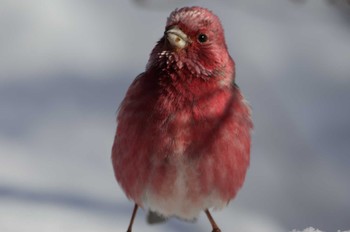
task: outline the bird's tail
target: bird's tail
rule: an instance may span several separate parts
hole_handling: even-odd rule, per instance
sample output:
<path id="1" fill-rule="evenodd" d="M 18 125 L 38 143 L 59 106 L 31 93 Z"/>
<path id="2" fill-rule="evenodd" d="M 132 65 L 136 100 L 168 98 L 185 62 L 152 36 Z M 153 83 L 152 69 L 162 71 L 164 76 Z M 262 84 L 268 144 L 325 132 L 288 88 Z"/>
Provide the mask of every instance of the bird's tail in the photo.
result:
<path id="1" fill-rule="evenodd" d="M 158 224 L 163 223 L 167 221 L 167 218 L 163 217 L 160 215 L 152 211 L 148 211 L 147 220 L 148 223 L 151 224 Z"/>

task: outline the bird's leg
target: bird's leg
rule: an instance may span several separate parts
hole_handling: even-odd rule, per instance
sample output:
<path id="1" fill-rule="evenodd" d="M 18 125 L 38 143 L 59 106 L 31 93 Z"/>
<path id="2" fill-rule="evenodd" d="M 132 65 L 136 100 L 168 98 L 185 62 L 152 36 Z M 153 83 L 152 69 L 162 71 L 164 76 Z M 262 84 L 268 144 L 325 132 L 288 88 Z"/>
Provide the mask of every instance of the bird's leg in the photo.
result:
<path id="1" fill-rule="evenodd" d="M 221 231 L 214 220 L 210 213 L 208 209 L 206 209 L 205 212 L 210 222 L 213 229 L 213 231 L 211 232 L 221 232 Z"/>
<path id="2" fill-rule="evenodd" d="M 139 206 L 135 203 L 134 209 L 132 215 L 129 226 L 127 232 L 132 232 L 132 227 L 136 214 L 138 207 Z"/>

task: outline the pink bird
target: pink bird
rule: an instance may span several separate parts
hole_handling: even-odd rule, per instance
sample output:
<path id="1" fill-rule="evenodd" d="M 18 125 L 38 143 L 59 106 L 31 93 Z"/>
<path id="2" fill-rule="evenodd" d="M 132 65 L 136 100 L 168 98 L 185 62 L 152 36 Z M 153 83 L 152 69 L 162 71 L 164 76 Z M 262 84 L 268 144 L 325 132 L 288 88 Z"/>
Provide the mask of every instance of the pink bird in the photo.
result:
<path id="1" fill-rule="evenodd" d="M 203 210 L 206 214 L 214 232 L 220 232 L 219 228 L 209 212 L 210 208 L 219 209 L 227 205 L 236 195 L 244 181 L 250 158 L 251 131 L 253 126 L 250 109 L 235 82 L 235 65 L 227 50 L 223 30 L 219 18 L 207 9 L 199 7 L 186 7 L 173 11 L 168 18 L 163 36 L 152 51 L 145 71 L 136 78 L 129 88 L 121 104 L 117 118 L 118 125 L 112 151 L 112 159 L 115 176 L 128 198 L 136 202 L 127 232 L 131 232 L 133 223 L 138 207 L 150 210 L 166 218 L 174 216 L 186 220 L 194 220 Z"/>

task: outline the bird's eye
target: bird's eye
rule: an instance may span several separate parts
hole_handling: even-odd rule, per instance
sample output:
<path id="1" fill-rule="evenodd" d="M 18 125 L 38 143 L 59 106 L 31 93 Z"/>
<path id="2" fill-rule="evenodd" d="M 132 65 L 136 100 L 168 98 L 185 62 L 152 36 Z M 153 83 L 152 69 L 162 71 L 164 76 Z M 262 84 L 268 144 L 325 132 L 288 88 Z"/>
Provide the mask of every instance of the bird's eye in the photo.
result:
<path id="1" fill-rule="evenodd" d="M 197 40 L 201 43 L 205 43 L 208 39 L 207 35 L 203 34 L 199 34 L 197 39 L 199 39 Z"/>

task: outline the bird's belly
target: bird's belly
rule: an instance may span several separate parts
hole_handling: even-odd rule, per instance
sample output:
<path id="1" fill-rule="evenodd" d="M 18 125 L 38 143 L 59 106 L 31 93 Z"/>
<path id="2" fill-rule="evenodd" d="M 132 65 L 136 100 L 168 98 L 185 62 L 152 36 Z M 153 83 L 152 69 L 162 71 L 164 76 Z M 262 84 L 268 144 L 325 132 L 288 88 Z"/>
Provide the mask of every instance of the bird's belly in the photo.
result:
<path id="1" fill-rule="evenodd" d="M 219 189 L 215 188 L 213 176 L 203 174 L 201 169 L 199 168 L 200 164 L 183 157 L 164 164 L 154 168 L 153 172 L 149 180 L 149 184 L 145 191 L 144 191 L 142 199 L 144 207 L 156 212 L 166 217 L 175 216 L 188 220 L 192 220 L 196 218 L 200 212 L 208 208 L 222 208 L 227 204 L 228 200 L 220 194 Z"/>
<path id="2" fill-rule="evenodd" d="M 222 208 L 234 197 L 239 189 L 242 185 L 249 161 L 241 141 L 244 137 L 237 137 L 231 125 L 235 125 L 230 122 L 222 122 L 222 127 L 205 127 L 204 123 L 197 125 L 194 129 L 190 126 L 173 128 L 172 132 L 172 136 L 165 136 L 173 139 L 161 144 L 162 139 L 157 140 L 159 144 L 154 144 L 159 148 L 165 146 L 163 156 L 159 157 L 149 156 L 152 161 L 147 182 L 141 197 L 142 205 L 166 217 L 175 216 L 190 220 L 196 218 L 201 211 L 211 208 Z"/>

